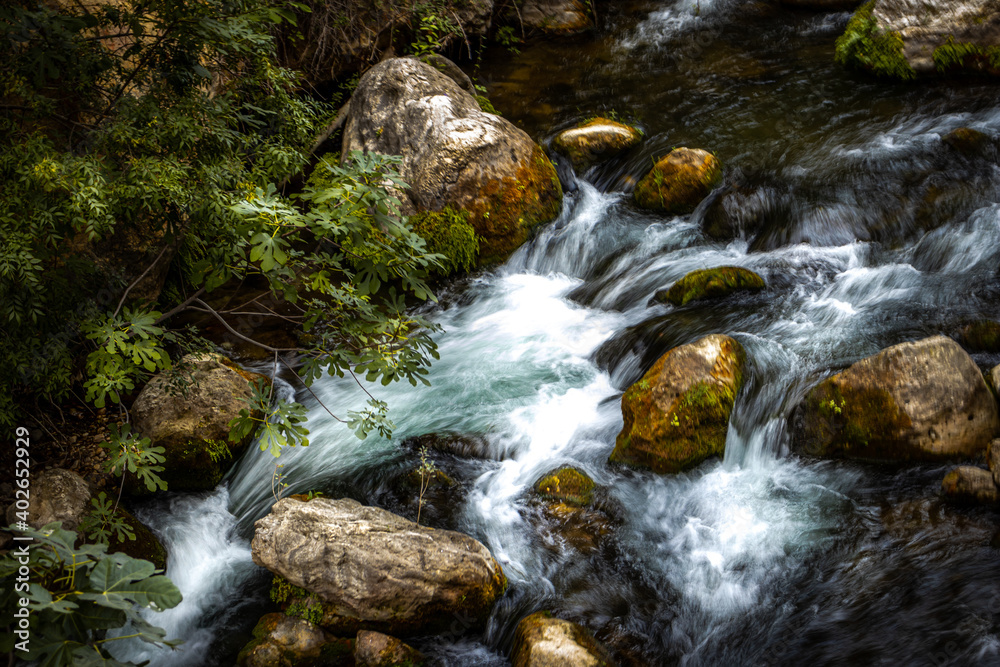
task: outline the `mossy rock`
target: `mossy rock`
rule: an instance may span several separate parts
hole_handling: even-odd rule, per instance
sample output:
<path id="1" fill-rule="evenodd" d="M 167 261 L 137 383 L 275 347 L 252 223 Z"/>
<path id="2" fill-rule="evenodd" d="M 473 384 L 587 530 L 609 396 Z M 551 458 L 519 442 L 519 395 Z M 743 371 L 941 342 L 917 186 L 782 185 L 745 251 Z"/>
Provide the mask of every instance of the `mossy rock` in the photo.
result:
<path id="1" fill-rule="evenodd" d="M 993 321 L 983 320 L 968 325 L 961 330 L 960 337 L 962 345 L 967 349 L 973 352 L 1000 353 L 1000 323 Z"/>
<path id="2" fill-rule="evenodd" d="M 948 472 L 942 481 L 942 491 L 947 498 L 959 504 L 974 504 L 995 505 L 1000 499 L 1000 494 L 990 471 L 972 466 L 960 466 Z"/>
<path id="3" fill-rule="evenodd" d="M 693 343 L 675 348 L 663 355 L 643 377 L 626 391 L 622 399 L 624 426 L 618 437 L 609 461 L 650 469 L 659 473 L 678 473 L 696 466 L 708 458 L 724 454 L 730 415 L 743 382 L 745 354 L 741 345 L 729 336 L 713 334 Z"/>
<path id="4" fill-rule="evenodd" d="M 475 230 L 479 239 L 480 251 L 477 266 L 487 266 L 504 260 L 529 239 L 535 226 L 555 219 L 561 211 L 563 191 L 555 168 L 539 146 L 535 145 L 531 157 L 518 167 L 513 177 L 491 180 L 482 185 L 475 198 L 468 204 L 469 222 Z"/>
<path id="5" fill-rule="evenodd" d="M 746 292 L 757 292 L 765 289 L 766 285 L 762 277 L 746 268 L 728 266 L 694 271 L 687 274 L 670 288 L 656 293 L 655 299 L 678 307 L 686 305 L 690 302 L 724 297 L 735 293 Z"/>
<path id="6" fill-rule="evenodd" d="M 432 269 L 435 273 L 447 276 L 458 272 L 471 270 L 477 264 L 480 248 L 479 238 L 475 229 L 469 221 L 470 216 L 468 211 L 461 211 L 449 205 L 440 211 L 425 211 L 417 213 L 409 218 L 409 223 L 412 230 L 425 239 L 428 252 L 443 255 L 444 259 L 439 266 Z"/>
<path id="7" fill-rule="evenodd" d="M 552 145 L 554 149 L 570 158 L 576 169 L 583 170 L 604 159 L 610 158 L 639 143 L 642 138 L 642 133 L 634 127 L 602 117 L 597 117 L 576 127 L 559 133 L 553 140 Z"/>
<path id="8" fill-rule="evenodd" d="M 794 415 L 794 445 L 805 454 L 824 457 L 840 457 L 879 462 L 929 462 L 962 459 L 980 455 L 1000 427 L 997 405 L 975 363 L 959 345 L 949 338 L 935 336 L 924 340 L 896 345 L 858 362 L 845 371 L 825 380 L 809 391 Z"/>
<path id="9" fill-rule="evenodd" d="M 916 73 L 904 55 L 904 41 L 898 32 L 883 29 L 873 14 L 877 0 L 871 0 L 855 12 L 848 24 L 844 33 L 836 42 L 836 59 L 839 63 L 868 71 L 880 76 L 902 80 L 910 80 L 916 77 Z"/>
<path id="10" fill-rule="evenodd" d="M 513 667 L 562 667 L 566 665 L 585 665 L 589 667 L 610 667 L 616 663 L 607 651 L 586 628 L 575 623 L 557 618 L 547 611 L 540 611 L 525 617 L 518 624 L 515 634 L 511 660 Z"/>
<path id="11" fill-rule="evenodd" d="M 502 115 L 494 106 L 489 99 L 489 98 L 481 94 L 477 94 L 474 96 L 482 111 L 498 116 Z"/>
<path id="12" fill-rule="evenodd" d="M 407 644 L 396 638 L 382 633 L 371 631 L 359 631 L 356 639 L 354 656 L 357 667 L 421 667 L 427 663 L 427 659 L 423 654 Z"/>
<path id="13" fill-rule="evenodd" d="M 119 506 L 116 513 L 128 524 L 136 539 L 132 540 L 119 540 L 117 534 L 111 537 L 109 547 L 109 552 L 121 552 L 138 559 L 146 560 L 154 564 L 157 569 L 165 570 L 167 563 L 167 551 L 163 544 L 149 528 L 124 508 Z"/>
<path id="14" fill-rule="evenodd" d="M 642 208 L 678 215 L 691 213 L 697 206 L 722 179 L 722 165 L 715 156 L 708 152 L 700 149 L 676 148 L 654 165 L 653 169 L 640 180 L 633 193 L 635 201 Z"/>
<path id="15" fill-rule="evenodd" d="M 569 506 L 582 507 L 591 504 L 595 487 L 594 481 L 585 473 L 574 467 L 567 466 L 559 468 L 548 473 L 538 480 L 534 486 L 535 492 L 545 499 L 561 502 Z"/>
<path id="16" fill-rule="evenodd" d="M 253 630 L 253 639 L 238 653 L 237 662 L 238 667 L 354 667 L 354 640 L 333 637 L 313 624 L 299 619 L 289 618 L 279 613 L 271 613 L 262 617 Z"/>

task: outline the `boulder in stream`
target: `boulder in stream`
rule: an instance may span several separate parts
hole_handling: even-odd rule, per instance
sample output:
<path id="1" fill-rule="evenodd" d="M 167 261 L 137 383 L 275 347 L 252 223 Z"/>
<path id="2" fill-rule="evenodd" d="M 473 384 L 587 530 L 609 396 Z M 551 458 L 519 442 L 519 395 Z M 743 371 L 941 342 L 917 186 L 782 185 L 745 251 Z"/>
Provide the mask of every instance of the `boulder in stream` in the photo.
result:
<path id="1" fill-rule="evenodd" d="M 541 611 L 532 614 L 522 619 L 516 629 L 511 660 L 513 667 L 609 667 L 615 664 L 608 652 L 591 634 L 587 629 L 575 623 L 554 617 L 549 612 Z"/>
<path id="2" fill-rule="evenodd" d="M 271 613 L 262 617 L 253 630 L 253 638 L 239 653 L 236 664 L 240 667 L 328 667 L 353 664 L 351 641 L 334 637 L 312 623 L 299 618 L 293 618 L 281 613 Z"/>
<path id="3" fill-rule="evenodd" d="M 943 493 L 950 499 L 959 502 L 973 504 L 995 504 L 1000 498 L 1000 494 L 994 481 L 993 475 L 989 471 L 973 466 L 960 466 L 947 473 L 942 482 Z"/>
<path id="4" fill-rule="evenodd" d="M 745 355 L 743 348 L 736 340 L 725 335 L 713 334 L 692 343 L 674 348 L 661 357 L 643 377 L 626 391 L 622 399 L 624 427 L 617 437 L 610 461 L 651 469 L 659 473 L 677 473 L 695 466 L 710 457 L 723 455 L 730 415 L 743 382 Z"/>
<path id="5" fill-rule="evenodd" d="M 400 635 L 450 627 L 458 616 L 472 624 L 484 621 L 496 599 L 504 592 L 508 583 L 498 563 L 483 544 L 462 533 L 423 527 L 379 508 L 364 506 L 354 500 L 318 498 L 305 502 L 287 497 L 274 504 L 271 513 L 256 522 L 252 546 L 252 560 L 280 577 L 279 585 L 285 588 L 284 603 L 311 610 L 319 625 L 340 635 L 368 628 Z"/>
<path id="6" fill-rule="evenodd" d="M 595 487 L 595 483 L 586 473 L 572 466 L 565 466 L 554 470 L 542 476 L 534 486 L 535 492 L 543 498 L 577 507 L 581 507 L 591 504 Z"/>
<path id="7" fill-rule="evenodd" d="M 426 659 L 423 654 L 395 637 L 372 631 L 362 631 L 358 632 L 355 644 L 354 658 L 356 667 L 389 667 L 396 666 L 419 667 L 426 663 Z"/>
<path id="8" fill-rule="evenodd" d="M 373 67 L 361 79 L 349 105 L 349 117 L 343 133 L 343 160 L 356 150 L 402 156 L 399 173 L 410 188 L 400 195 L 405 214 L 421 214 L 419 233 L 429 240 L 432 251 L 448 250 L 434 247 L 434 237 L 446 232 L 452 235 L 458 222 L 473 230 L 478 244 L 478 266 L 502 260 L 528 239 L 533 226 L 554 219 L 561 210 L 562 189 L 554 168 L 542 149 L 525 133 L 500 116 L 484 112 L 475 98 L 442 72 L 414 58 L 394 58 Z"/>
<path id="9" fill-rule="evenodd" d="M 907 81 L 919 75 L 965 71 L 1000 75 L 1000 2 L 992 0 L 871 0 L 857 10 L 836 45 L 836 57 L 839 62 L 870 71 L 878 75 Z"/>
<path id="10" fill-rule="evenodd" d="M 795 444 L 801 451 L 813 455 L 888 462 L 929 461 L 968 458 L 981 455 L 1000 428 L 997 405 L 975 363 L 957 343 L 942 335 L 913 342 L 895 345 L 856 363 L 845 371 L 827 379 L 811 390 L 797 410 L 795 420 Z"/>
<path id="11" fill-rule="evenodd" d="M 731 294 L 743 292 L 757 292 L 765 289 L 766 285 L 762 277 L 750 270 L 741 267 L 726 266 L 689 272 L 668 289 L 658 291 L 654 297 L 658 301 L 680 307 L 694 301 L 726 297 Z"/>
<path id="12" fill-rule="evenodd" d="M 635 201 L 640 207 L 675 215 L 691 213 L 721 179 L 722 173 L 721 163 L 713 154 L 703 150 L 686 148 L 677 148 L 655 163 L 651 171 L 640 180 L 633 193 Z"/>
<path id="13" fill-rule="evenodd" d="M 572 162 L 575 169 L 582 171 L 602 160 L 612 157 L 639 143 L 643 134 L 637 129 L 628 125 L 599 116 L 574 128 L 562 131 L 553 139 L 552 146 L 555 150 L 567 156 Z"/>
<path id="14" fill-rule="evenodd" d="M 188 354 L 170 370 L 159 373 L 149 381 L 135 401 L 132 410 L 135 433 L 150 438 L 152 445 L 165 448 L 164 470 L 160 475 L 167 483 L 170 491 L 200 491 L 213 489 L 254 435 L 252 434 L 239 443 L 229 443 L 229 424 L 246 406 L 245 399 L 252 395 L 251 383 L 258 381 L 271 382 L 265 376 L 247 371 L 219 353 Z M 146 488 L 140 483 L 131 483 L 126 488 L 134 493 L 146 493 Z"/>

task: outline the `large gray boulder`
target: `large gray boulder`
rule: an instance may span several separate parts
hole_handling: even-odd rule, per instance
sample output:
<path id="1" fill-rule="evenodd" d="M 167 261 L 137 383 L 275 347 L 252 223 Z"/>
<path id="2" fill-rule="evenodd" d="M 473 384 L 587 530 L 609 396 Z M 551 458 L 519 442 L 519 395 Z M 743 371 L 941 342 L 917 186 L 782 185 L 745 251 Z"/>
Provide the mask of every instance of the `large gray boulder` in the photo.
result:
<path id="1" fill-rule="evenodd" d="M 81 476 L 69 470 L 54 468 L 43 471 L 31 480 L 26 523 L 33 528 L 37 529 L 56 521 L 61 522 L 64 529 L 76 530 L 84 516 L 90 508 L 91 493 L 88 484 Z M 6 518 L 9 525 L 18 523 L 20 519 L 17 504 L 13 503 L 7 508 Z"/>
<path id="2" fill-rule="evenodd" d="M 265 376 L 246 371 L 224 356 L 214 353 L 188 354 L 169 371 L 159 373 L 150 380 L 135 401 L 132 408 L 134 432 L 151 439 L 152 445 L 165 448 L 165 469 L 160 475 L 172 491 L 196 491 L 213 489 L 219 482 L 223 474 L 246 445 L 250 438 L 238 443 L 229 442 L 229 424 L 247 405 L 244 400 L 252 395 L 251 383 L 260 380 L 270 382 Z M 142 493 L 144 486 L 133 484 L 128 489 Z"/>
<path id="3" fill-rule="evenodd" d="M 362 77 L 350 103 L 349 118 L 344 130 L 342 155 L 346 161 L 354 150 L 402 156 L 399 175 L 411 187 L 402 194 L 404 213 L 428 212 L 435 214 L 447 209 L 464 217 L 479 238 L 479 265 L 502 260 L 527 239 L 533 226 L 556 218 L 561 208 L 562 190 L 554 168 L 540 147 L 527 134 L 499 116 L 482 111 L 476 99 L 445 74 L 414 58 L 396 58 L 380 63 Z"/>
<path id="4" fill-rule="evenodd" d="M 837 45 L 838 60 L 870 70 L 877 74 L 905 79 L 918 75 L 957 70 L 969 70 L 999 75 L 1000 71 L 996 58 L 996 48 L 1000 46 L 1000 0 L 871 0 L 858 9 Z"/>
<path id="5" fill-rule="evenodd" d="M 256 522 L 252 548 L 252 560 L 305 592 L 307 605 L 320 606 L 321 626 L 342 635 L 366 628 L 400 635 L 449 626 L 459 617 L 472 623 L 483 621 L 507 584 L 504 574 L 486 546 L 462 533 L 423 527 L 387 511 L 346 499 L 338 500 L 319 498 L 306 502 L 287 497 L 274 504 L 271 513 Z"/>
<path id="6" fill-rule="evenodd" d="M 976 365 L 958 344 L 948 338 L 936 336 L 922 340 L 893 346 L 855 364 L 843 372 L 824 381 L 810 391 L 799 408 L 795 421 L 795 442 L 804 452 L 815 455 L 878 461 L 935 461 L 980 456 L 1000 428 L 997 405 Z"/>
<path id="7" fill-rule="evenodd" d="M 522 619 L 516 629 L 512 656 L 511 660 L 513 667 L 608 667 L 615 664 L 605 648 L 600 645 L 586 629 L 579 625 L 565 620 L 553 617 L 547 612 L 537 612 Z"/>

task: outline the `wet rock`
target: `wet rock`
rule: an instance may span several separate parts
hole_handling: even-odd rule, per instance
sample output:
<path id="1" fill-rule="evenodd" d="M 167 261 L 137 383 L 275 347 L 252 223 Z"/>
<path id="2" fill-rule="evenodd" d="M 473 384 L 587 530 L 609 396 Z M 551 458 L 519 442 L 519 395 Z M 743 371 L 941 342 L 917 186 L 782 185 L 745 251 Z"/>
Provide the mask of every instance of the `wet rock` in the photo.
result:
<path id="1" fill-rule="evenodd" d="M 707 235 L 715 240 L 727 242 L 736 239 L 745 239 L 754 250 L 770 250 L 781 245 L 781 237 L 788 234 L 793 224 L 793 213 L 792 199 L 786 185 L 766 174 L 746 174 L 739 170 L 735 170 L 726 176 L 727 182 L 710 194 L 701 210 L 700 224 Z"/>
<path id="2" fill-rule="evenodd" d="M 253 639 L 241 650 L 236 663 L 241 667 L 326 667 L 351 664 L 351 641 L 334 638 L 315 625 L 302 619 L 290 617 L 280 613 L 270 613 L 261 618 L 253 631 Z"/>
<path id="3" fill-rule="evenodd" d="M 945 495 L 955 501 L 973 504 L 995 504 L 1000 497 L 993 475 L 988 471 L 974 466 L 960 466 L 947 473 L 942 482 L 942 488 Z"/>
<path id="4" fill-rule="evenodd" d="M 576 32 L 589 28 L 592 24 L 585 4 L 579 0 L 525 0 L 520 9 L 520 18 L 524 26 L 550 33 L 569 33 Z"/>
<path id="5" fill-rule="evenodd" d="M 167 558 L 167 551 L 163 544 L 150 528 L 120 505 L 116 511 L 135 536 L 135 540 L 119 539 L 117 533 L 110 538 L 109 552 L 122 552 L 134 558 L 150 561 L 159 569 L 166 570 Z"/>
<path id="6" fill-rule="evenodd" d="M 418 667 L 427 663 L 424 655 L 398 639 L 381 633 L 369 631 L 360 631 L 357 635 L 354 656 L 357 667 L 388 667 L 396 665 L 402 665 Z"/>
<path id="7" fill-rule="evenodd" d="M 556 218 L 561 208 L 562 190 L 554 167 L 539 146 L 525 133 L 498 115 L 483 112 L 475 98 L 438 70 L 413 58 L 395 58 L 380 63 L 362 77 L 350 103 L 349 118 L 344 130 L 342 156 L 346 161 L 351 151 L 359 150 L 402 156 L 399 174 L 410 187 L 401 197 L 405 214 L 424 212 L 425 237 L 434 237 L 436 216 L 451 226 L 457 214 L 478 236 L 478 266 L 501 260 L 527 240 L 533 226 Z"/>
<path id="8" fill-rule="evenodd" d="M 306 503 L 285 497 L 273 506 L 271 513 L 256 522 L 252 548 L 252 560 L 285 580 L 290 588 L 283 602 L 313 610 L 319 625 L 338 634 L 352 633 L 364 628 L 399 634 L 425 632 L 448 627 L 458 613 L 474 622 L 482 622 L 508 583 L 501 569 L 486 547 L 467 535 L 451 531 L 425 528 L 382 509 L 364 506 L 352 500 L 318 498 Z"/>
<path id="9" fill-rule="evenodd" d="M 996 159 L 997 142 L 990 136 L 978 130 L 963 127 L 953 130 L 942 137 L 942 142 L 961 154 L 970 157 L 983 157 L 989 159 Z"/>
<path id="10" fill-rule="evenodd" d="M 483 436 L 452 433 L 433 433 L 406 439 L 401 445 L 418 452 L 423 446 L 428 449 L 462 458 L 497 460 L 499 459 L 491 449 L 489 441 Z"/>
<path id="11" fill-rule="evenodd" d="M 151 439 L 152 445 L 165 448 L 164 470 L 160 475 L 167 483 L 170 491 L 199 491 L 212 489 L 252 438 L 252 434 L 239 443 L 229 443 L 229 424 L 246 406 L 244 399 L 252 396 L 251 383 L 261 380 L 271 382 L 265 376 L 244 370 L 224 356 L 212 353 L 187 355 L 169 371 L 159 373 L 148 382 L 134 403 L 132 410 L 134 432 Z M 126 490 L 143 494 L 147 488 L 132 479 Z"/>
<path id="12" fill-rule="evenodd" d="M 683 306 L 693 301 L 718 298 L 741 292 L 757 292 L 765 289 L 766 285 L 763 279 L 757 274 L 747 269 L 739 267 L 717 267 L 711 269 L 699 270 L 688 273 L 667 290 L 658 291 L 654 298 L 658 301 L 678 306 Z"/>
<path id="13" fill-rule="evenodd" d="M 511 660 L 513 667 L 610 667 L 614 662 L 604 647 L 600 645 L 586 629 L 575 623 L 554 617 L 548 612 L 541 611 L 523 618 L 517 626 Z"/>
<path id="14" fill-rule="evenodd" d="M 965 348 L 973 352 L 1000 353 L 1000 323 L 984 320 L 965 326 L 960 333 L 960 341 Z"/>
<path id="15" fill-rule="evenodd" d="M 474 97 L 477 93 L 475 86 L 471 79 L 457 64 L 441 55 L 436 53 L 431 53 L 420 56 L 421 61 L 433 67 L 451 79 L 465 91 Z"/>
<path id="16" fill-rule="evenodd" d="M 709 457 L 723 455 L 729 419 L 737 394 L 742 386 L 745 356 L 742 346 L 729 336 L 711 334 L 691 344 L 676 347 L 661 357 L 643 377 L 626 391 L 622 399 L 624 427 L 617 437 L 610 461 L 651 469 L 659 473 L 675 473 L 694 467 Z"/>
<path id="17" fill-rule="evenodd" d="M 576 468 L 567 466 L 551 471 L 538 480 L 534 486 L 535 492 L 543 498 L 564 503 L 570 506 L 580 507 L 588 505 L 592 502 L 595 484 L 587 474 Z"/>
<path id="18" fill-rule="evenodd" d="M 987 381 L 997 397 L 1000 401 L 1000 364 L 989 371 L 986 375 Z"/>
<path id="19" fill-rule="evenodd" d="M 824 381 L 810 391 L 798 409 L 795 421 L 795 443 L 805 454 L 892 462 L 944 460 L 979 456 L 1000 428 L 997 406 L 977 366 L 957 343 L 941 335 L 918 341 L 893 346 L 855 364 L 843 372 Z"/>
<path id="20" fill-rule="evenodd" d="M 987 450 L 987 463 L 993 477 L 995 484 L 1000 488 L 1000 437 L 992 441 Z"/>
<path id="21" fill-rule="evenodd" d="M 56 521 L 62 522 L 62 528 L 69 530 L 76 530 L 84 516 L 90 509 L 91 492 L 86 481 L 76 473 L 66 469 L 54 468 L 46 470 L 34 477 L 31 481 L 27 520 L 28 525 L 37 529 Z M 16 501 L 6 509 L 6 518 L 9 525 L 20 522 Z"/>
<path id="22" fill-rule="evenodd" d="M 994 55 L 1000 44 L 1000 4 L 993 0 L 871 0 L 857 10 L 836 46 L 837 58 L 840 62 L 862 68 L 879 75 L 906 80 L 921 75 L 963 70 L 998 75 L 1000 71 Z"/>
<path id="23" fill-rule="evenodd" d="M 570 158 L 575 168 L 582 171 L 602 160 L 612 157 L 641 142 L 642 134 L 635 128 L 606 118 L 598 117 L 579 126 L 559 133 L 553 141 L 552 145 L 554 149 Z"/>
<path id="24" fill-rule="evenodd" d="M 676 148 L 655 164 L 652 170 L 641 179 L 633 193 L 635 201 L 640 207 L 676 215 L 691 213 L 719 181 L 722 175 L 721 164 L 715 156 L 708 152 L 700 149 Z"/>
<path id="25" fill-rule="evenodd" d="M 552 501 L 530 507 L 526 514 L 526 519 L 534 528 L 543 546 L 557 552 L 562 551 L 565 545 L 583 554 L 589 554 L 598 550 L 603 540 L 613 533 L 613 520 L 603 509 L 591 507 L 582 507 L 558 501 Z"/>

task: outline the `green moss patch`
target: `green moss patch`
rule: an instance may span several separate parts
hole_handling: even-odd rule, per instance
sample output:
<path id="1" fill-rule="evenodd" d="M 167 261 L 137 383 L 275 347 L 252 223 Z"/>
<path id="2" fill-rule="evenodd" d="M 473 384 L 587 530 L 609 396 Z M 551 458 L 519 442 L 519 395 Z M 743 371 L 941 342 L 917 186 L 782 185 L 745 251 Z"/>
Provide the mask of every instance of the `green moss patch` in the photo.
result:
<path id="1" fill-rule="evenodd" d="M 849 22 L 843 35 L 838 38 L 835 49 L 835 57 L 839 63 L 864 69 L 882 77 L 893 78 L 906 81 L 916 78 L 916 73 L 903 54 L 903 40 L 898 32 L 882 30 L 873 14 L 876 0 L 871 0 L 857 10 Z"/>
<path id="2" fill-rule="evenodd" d="M 956 42 L 953 36 L 949 36 L 947 42 L 937 47 L 932 55 L 938 71 L 943 73 L 955 70 L 965 69 L 979 71 L 985 70 L 1000 74 L 1000 46 L 990 46 L 986 47 L 968 42 Z"/>
<path id="3" fill-rule="evenodd" d="M 765 289 L 766 285 L 762 277 L 751 271 L 738 267 L 718 267 L 713 269 L 698 270 L 687 274 L 669 289 L 658 292 L 655 297 L 658 301 L 670 303 L 676 306 L 683 306 L 693 301 L 723 297 L 740 292 L 756 292 Z"/>
<path id="4" fill-rule="evenodd" d="M 593 499 L 593 493 L 596 485 L 592 479 L 583 472 L 573 467 L 562 467 L 543 476 L 535 485 L 535 491 L 544 498 L 561 502 L 571 506 L 582 507 L 590 504 Z"/>
<path id="5" fill-rule="evenodd" d="M 481 109 L 484 112 L 499 116 L 502 115 L 485 95 L 477 94 L 475 98 Z"/>
<path id="6" fill-rule="evenodd" d="M 450 205 L 439 211 L 427 211 L 418 213 L 410 217 L 410 225 L 412 230 L 426 240 L 428 252 L 441 255 L 445 258 L 436 272 L 442 275 L 448 275 L 464 270 L 471 270 L 476 264 L 480 249 L 479 238 L 469 220 L 469 212 L 457 210 Z"/>

